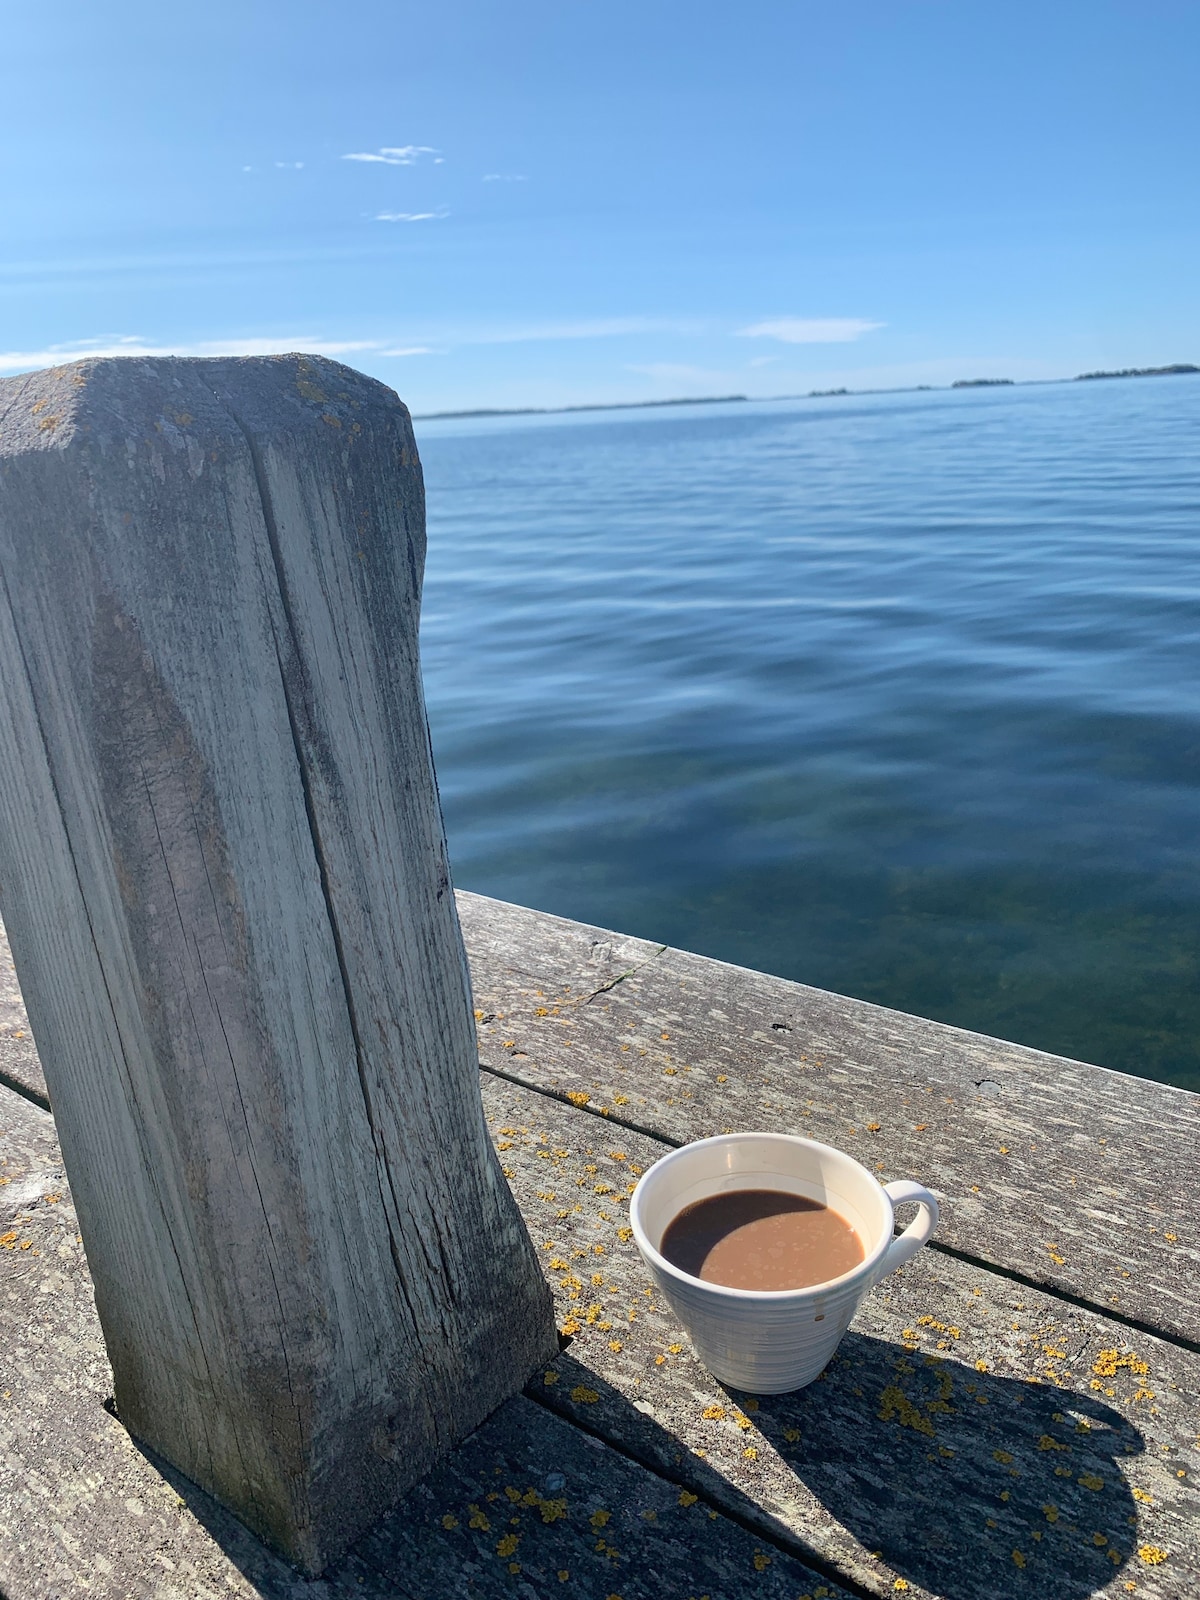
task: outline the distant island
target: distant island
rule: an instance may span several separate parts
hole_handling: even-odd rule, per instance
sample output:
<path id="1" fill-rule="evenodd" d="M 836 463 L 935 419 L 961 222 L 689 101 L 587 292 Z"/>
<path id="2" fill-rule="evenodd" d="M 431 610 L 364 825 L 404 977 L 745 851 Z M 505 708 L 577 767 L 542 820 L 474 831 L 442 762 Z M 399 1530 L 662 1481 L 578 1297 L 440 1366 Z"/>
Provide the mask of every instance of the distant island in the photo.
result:
<path id="1" fill-rule="evenodd" d="M 1200 366 L 1178 363 L 1169 366 L 1107 371 L 1097 371 L 1077 375 L 1076 381 L 1190 374 L 1200 373 Z"/>
<path id="2" fill-rule="evenodd" d="M 421 414 L 414 414 L 413 420 L 439 420 L 457 418 L 461 419 L 512 416 L 562 414 L 584 412 L 649 408 L 686 405 L 702 405 L 748 401 L 748 397 L 743 394 L 709 397 L 686 397 L 671 399 L 616 403 L 594 403 L 555 407 L 491 408 Z"/>
<path id="3" fill-rule="evenodd" d="M 533 416 L 685 406 L 699 406 L 747 402 L 752 398 L 744 394 L 605 403 L 601 402 L 555 407 L 482 408 L 413 414 L 414 421 Z M 1200 374 L 1200 365 L 1176 363 L 1168 366 L 1095 371 L 1076 375 L 1075 379 L 1048 379 L 1016 380 L 1009 378 L 977 378 L 956 380 L 948 386 L 953 390 L 997 387 L 1039 385 L 1075 381 Z M 843 387 L 797 393 L 753 397 L 759 404 L 806 399 L 894 393 L 934 392 L 936 385 L 921 384 L 893 389 L 852 390 Z"/>

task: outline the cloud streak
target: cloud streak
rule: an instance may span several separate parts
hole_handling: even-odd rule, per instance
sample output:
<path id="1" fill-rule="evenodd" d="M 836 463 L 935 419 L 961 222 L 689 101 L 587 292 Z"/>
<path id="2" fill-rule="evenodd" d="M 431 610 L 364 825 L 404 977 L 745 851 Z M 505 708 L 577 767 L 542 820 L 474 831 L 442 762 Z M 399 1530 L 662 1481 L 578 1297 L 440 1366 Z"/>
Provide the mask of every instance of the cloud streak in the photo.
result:
<path id="1" fill-rule="evenodd" d="M 740 337 L 775 339 L 790 344 L 817 344 L 853 342 L 865 334 L 886 325 L 881 323 L 859 318 L 839 318 L 809 319 L 793 317 L 784 317 L 759 322 L 736 331 Z"/>
<path id="2" fill-rule="evenodd" d="M 395 212 L 382 212 L 375 214 L 373 221 L 388 223 L 403 222 L 408 223 L 442 219 L 450 215 L 447 209 L 443 208 L 435 211 L 413 213 Z"/>
<path id="3" fill-rule="evenodd" d="M 434 164 L 441 164 L 444 160 L 435 148 L 417 145 L 408 145 L 400 147 L 380 147 L 377 151 L 348 153 L 342 156 L 341 160 L 397 166 L 414 166 L 425 156 L 434 156 Z"/>

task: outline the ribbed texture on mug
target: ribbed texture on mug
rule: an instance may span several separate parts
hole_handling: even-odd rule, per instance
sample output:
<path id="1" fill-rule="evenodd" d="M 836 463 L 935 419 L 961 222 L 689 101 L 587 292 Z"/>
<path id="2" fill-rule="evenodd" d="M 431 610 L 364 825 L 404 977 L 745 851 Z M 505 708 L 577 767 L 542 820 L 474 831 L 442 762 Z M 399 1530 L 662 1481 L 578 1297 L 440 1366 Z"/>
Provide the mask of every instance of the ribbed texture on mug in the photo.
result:
<path id="1" fill-rule="evenodd" d="M 694 1290 L 689 1283 L 665 1276 L 651 1261 L 647 1262 L 661 1293 L 665 1296 L 686 1328 L 700 1360 L 723 1383 L 755 1394 L 785 1393 L 813 1382 L 828 1364 L 874 1275 L 858 1276 L 833 1291 L 741 1297 L 736 1304 L 723 1303 L 699 1280 Z"/>

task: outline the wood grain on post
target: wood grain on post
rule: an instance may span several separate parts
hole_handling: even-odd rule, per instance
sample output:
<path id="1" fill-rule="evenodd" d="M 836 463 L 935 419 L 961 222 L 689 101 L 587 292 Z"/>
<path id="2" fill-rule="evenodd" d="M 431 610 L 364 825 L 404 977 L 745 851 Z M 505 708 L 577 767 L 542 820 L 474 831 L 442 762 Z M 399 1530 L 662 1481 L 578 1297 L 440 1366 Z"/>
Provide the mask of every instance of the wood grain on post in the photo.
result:
<path id="1" fill-rule="evenodd" d="M 122 1419 L 136 1437 L 198 1481 L 307 1572 L 317 1572 L 556 1349 L 548 1292 L 484 1129 L 469 988 L 449 876 L 420 683 L 417 632 L 424 545 L 422 482 L 407 411 L 389 389 L 330 361 L 294 356 L 251 360 L 97 360 L 0 382 L 0 895 L 76 1201 Z"/>

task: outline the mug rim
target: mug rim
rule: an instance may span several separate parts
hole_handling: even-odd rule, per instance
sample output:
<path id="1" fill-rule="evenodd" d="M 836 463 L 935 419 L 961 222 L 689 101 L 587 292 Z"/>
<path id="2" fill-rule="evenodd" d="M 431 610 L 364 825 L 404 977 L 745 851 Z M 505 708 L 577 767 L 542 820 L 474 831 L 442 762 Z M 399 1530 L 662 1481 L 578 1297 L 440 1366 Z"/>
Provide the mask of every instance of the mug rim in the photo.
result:
<path id="1" fill-rule="evenodd" d="M 790 1300 L 801 1301 L 850 1286 L 858 1279 L 867 1276 L 879 1262 L 892 1242 L 892 1230 L 886 1229 L 876 1247 L 852 1268 L 837 1277 L 798 1288 L 775 1290 L 751 1290 L 713 1283 L 686 1272 L 669 1261 L 648 1239 L 640 1216 L 644 1187 L 658 1169 L 699 1149 L 716 1145 L 784 1140 L 788 1143 L 831 1154 L 851 1164 L 875 1187 L 894 1220 L 894 1207 L 885 1187 L 872 1172 L 854 1157 L 834 1146 L 799 1135 L 787 1133 L 748 1132 L 714 1135 L 682 1145 L 662 1156 L 643 1173 L 630 1199 L 630 1222 L 638 1249 L 656 1269 L 684 1285 L 743 1302 L 780 1305 Z"/>

